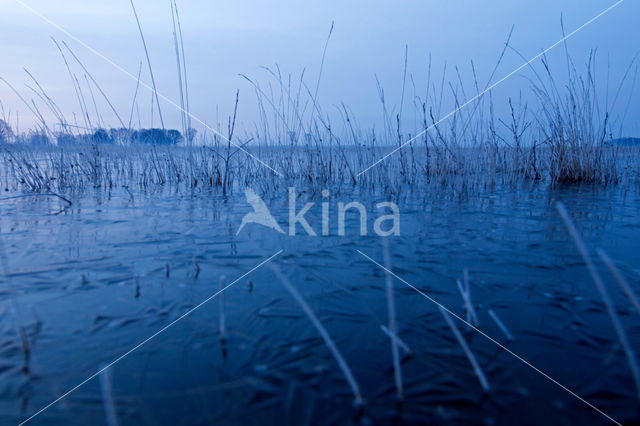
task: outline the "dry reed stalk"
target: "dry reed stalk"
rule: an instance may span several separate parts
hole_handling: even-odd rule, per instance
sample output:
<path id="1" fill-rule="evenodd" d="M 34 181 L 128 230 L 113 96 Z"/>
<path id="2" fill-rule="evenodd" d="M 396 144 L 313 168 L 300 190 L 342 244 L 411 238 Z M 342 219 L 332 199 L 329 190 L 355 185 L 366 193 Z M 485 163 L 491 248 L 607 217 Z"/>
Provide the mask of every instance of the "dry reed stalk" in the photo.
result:
<path id="1" fill-rule="evenodd" d="M 504 323 L 492 309 L 489 309 L 488 312 L 489 314 L 500 329 L 505 336 L 506 336 L 508 340 L 512 341 L 516 339 L 514 337 Z"/>
<path id="2" fill-rule="evenodd" d="M 186 141 L 188 146 L 189 164 L 189 180 L 192 186 L 195 184 L 193 166 L 193 138 L 191 132 L 191 119 L 189 98 L 187 68 L 185 55 L 184 42 L 178 7 L 176 0 L 172 0 L 172 16 L 175 12 L 174 29 L 174 35 L 176 46 L 176 52 L 180 87 L 181 105 L 181 114 L 183 118 L 183 124 L 184 128 L 183 137 Z"/>
<path id="3" fill-rule="evenodd" d="M 93 83 L 99 91 L 107 103 L 119 122 L 123 128 L 126 127 L 124 123 L 113 104 L 111 102 L 109 98 L 98 83 L 84 65 L 75 54 L 71 48 L 70 48 L 64 40 L 62 43 L 76 61 L 84 71 L 88 77 Z"/>
<path id="4" fill-rule="evenodd" d="M 622 275 L 609 256 L 601 249 L 597 249 L 596 252 L 601 259 L 605 264 L 620 286 L 636 310 L 640 313 L 640 303 L 635 293 L 627 281 Z"/>
<path id="5" fill-rule="evenodd" d="M 13 312 L 17 336 L 20 339 L 23 357 L 23 363 L 22 372 L 27 376 L 30 372 L 30 364 L 32 351 L 28 336 L 22 321 L 22 311 L 18 301 L 13 283 L 8 277 L 9 269 L 7 256 L 2 238 L 2 233 L 1 220 L 0 223 L 0 263 L 4 280 L 6 282 L 11 304 L 11 311 Z"/>
<path id="6" fill-rule="evenodd" d="M 186 108 L 186 112 L 187 130 L 191 129 L 191 119 L 190 108 L 188 84 L 188 76 L 187 71 L 185 51 L 184 44 L 184 40 L 177 1 L 173 0 L 174 8 L 175 9 L 176 21 L 178 29 L 178 33 L 180 44 L 181 57 L 183 69 L 184 87 L 185 104 Z M 188 135 L 190 145 L 190 149 L 193 148 L 192 138 Z"/>
<path id="7" fill-rule="evenodd" d="M 397 344 L 405 353 L 409 355 L 412 354 L 412 351 L 408 345 L 401 339 L 396 335 L 391 332 L 385 325 L 381 325 L 380 327 L 383 333 L 385 334 Z"/>
<path id="8" fill-rule="evenodd" d="M 609 316 L 616 332 L 619 341 L 624 351 L 636 386 L 638 391 L 638 397 L 640 400 L 640 372 L 636 360 L 636 355 L 629 341 L 625 331 L 621 323 L 607 289 L 600 275 L 592 261 L 585 244 L 582 238 L 576 228 L 568 212 L 562 203 L 558 202 L 556 206 L 565 225 L 578 251 L 586 265 L 597 290 L 601 297 L 606 307 Z"/>
<path id="9" fill-rule="evenodd" d="M 111 377 L 111 369 L 101 366 L 99 376 L 100 386 L 103 403 L 105 414 L 105 423 L 109 426 L 117 426 L 119 425 L 115 402 L 113 396 Z"/>
<path id="10" fill-rule="evenodd" d="M 219 300 L 219 337 L 220 341 L 224 343 L 226 340 L 226 325 L 225 310 L 225 306 L 224 291 L 218 296 Z M 224 286 L 224 282 L 227 276 L 223 275 L 219 279 L 219 288 L 221 291 Z"/>
<path id="11" fill-rule="evenodd" d="M 132 124 L 134 112 L 135 109 L 136 111 L 137 103 L 137 99 L 140 85 L 140 81 L 142 69 L 142 60 L 139 65 L 139 70 L 137 76 L 136 88 L 135 89 L 131 107 L 129 119 L 127 129 L 131 130 L 132 128 Z"/>
<path id="12" fill-rule="evenodd" d="M 472 367 L 484 391 L 487 392 L 491 389 L 488 381 L 476 358 L 456 325 L 451 318 L 449 313 L 441 307 L 439 305 L 439 310 L 454 334 L 458 342 L 462 348 Z"/>
<path id="13" fill-rule="evenodd" d="M 298 291 L 281 271 L 279 267 L 272 264 L 270 267 L 276 276 L 291 295 L 296 301 L 307 316 L 323 339 L 325 344 L 332 354 L 346 379 L 354 395 L 356 404 L 363 405 L 363 399 L 358 384 L 355 379 L 349 366 L 326 329 L 322 324 L 311 308 Z"/>
<path id="14" fill-rule="evenodd" d="M 389 272 L 385 271 L 386 291 L 388 318 L 388 328 L 391 336 L 397 336 L 398 332 L 396 318 L 396 312 L 394 295 L 393 290 L 393 278 Z M 394 371 L 394 377 L 396 389 L 396 394 L 398 399 L 403 399 L 403 385 L 401 365 L 399 351 L 398 338 L 390 338 L 391 345 L 392 359 Z M 383 238 L 383 252 L 385 267 L 387 270 L 391 270 L 391 264 L 388 238 Z"/>
<path id="15" fill-rule="evenodd" d="M 181 58 L 178 35 L 176 20 L 176 14 L 173 0 L 169 0 L 171 12 L 173 31 L 174 46 L 176 58 L 177 72 L 179 88 L 181 123 L 182 127 L 183 135 L 187 136 L 185 109 L 184 91 L 183 84 L 182 69 Z"/>
<path id="16" fill-rule="evenodd" d="M 141 39 L 143 46 L 148 67 L 152 83 L 153 91 L 155 98 L 161 123 L 162 128 L 164 131 L 165 127 L 164 122 L 161 110 L 157 88 L 148 50 L 146 42 L 139 18 L 133 0 L 130 0 L 130 2 L 138 28 Z"/>
<path id="17" fill-rule="evenodd" d="M 469 281 L 469 274 L 467 269 L 464 269 L 463 274 L 463 281 L 456 280 L 458 289 L 463 299 L 464 304 L 466 313 L 466 321 L 475 326 L 479 324 L 478 318 L 473 304 L 471 298 L 471 291 Z"/>
<path id="18" fill-rule="evenodd" d="M 77 101 L 80 107 L 83 119 L 85 123 L 85 127 L 89 127 L 88 122 L 87 124 L 86 116 L 85 112 L 83 108 L 83 104 L 80 98 L 79 88 L 77 88 L 75 75 L 71 69 L 70 65 L 61 47 L 58 42 L 55 38 L 51 37 L 51 39 L 56 47 L 60 53 L 75 91 Z"/>

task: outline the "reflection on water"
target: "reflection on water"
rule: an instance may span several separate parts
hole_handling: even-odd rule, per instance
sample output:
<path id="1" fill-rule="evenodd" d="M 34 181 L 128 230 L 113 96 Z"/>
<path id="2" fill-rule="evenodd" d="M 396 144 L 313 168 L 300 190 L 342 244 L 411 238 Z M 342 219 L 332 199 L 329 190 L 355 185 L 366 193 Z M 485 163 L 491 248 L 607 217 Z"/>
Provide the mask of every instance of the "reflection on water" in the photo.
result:
<path id="1" fill-rule="evenodd" d="M 268 268 L 260 268 L 193 313 L 112 367 L 110 378 L 115 408 L 120 424 L 306 424 L 415 422 L 522 423 L 603 423 L 607 419 L 461 323 L 459 327 L 491 384 L 491 391 L 484 393 L 462 349 L 434 304 L 400 281 L 394 281 L 400 337 L 412 352 L 401 352 L 406 399 L 397 404 L 389 338 L 380 328 L 388 322 L 384 272 L 355 251 L 360 250 L 382 263 L 382 242 L 376 235 L 357 236 L 358 217 L 348 216 L 346 237 L 287 236 L 250 224 L 236 237 L 242 216 L 249 210 L 242 195 L 230 199 L 209 195 L 127 193 L 125 189 L 77 196 L 70 208 L 54 197 L 27 197 L 0 202 L 4 268 L 0 290 L 0 421 L 12 425 L 32 414 L 98 370 L 282 248 L 283 252 L 276 260 L 321 320 L 351 367 L 365 399 L 364 407 L 356 409 L 348 384 L 316 329 Z M 605 309 L 554 208 L 554 200 L 563 200 L 590 248 L 603 247 L 636 289 L 639 281 L 640 209 L 639 193 L 618 188 L 544 189 L 535 186 L 473 194 L 407 194 L 396 200 L 401 208 L 401 236 L 389 239 L 393 272 L 462 316 L 466 314 L 456 283 L 469 270 L 472 297 L 481 329 L 620 422 L 637 417 L 638 399 L 629 370 Z M 104 394 L 96 378 L 37 417 L 42 424 L 104 424 Z M 638 349 L 640 326 L 637 314 L 603 267 L 603 272 L 632 344 Z M 287 222 L 287 192 L 265 200 L 283 225 Z M 488 311 L 502 320 L 515 339 L 510 342 Z M 307 214 L 310 223 L 320 224 L 320 208 Z M 220 339 L 220 313 L 224 312 L 225 340 Z M 372 206 L 385 198 L 370 196 L 362 203 Z M 354 200 L 355 196 L 338 196 L 333 202 Z M 20 336 L 26 337 L 29 358 Z"/>

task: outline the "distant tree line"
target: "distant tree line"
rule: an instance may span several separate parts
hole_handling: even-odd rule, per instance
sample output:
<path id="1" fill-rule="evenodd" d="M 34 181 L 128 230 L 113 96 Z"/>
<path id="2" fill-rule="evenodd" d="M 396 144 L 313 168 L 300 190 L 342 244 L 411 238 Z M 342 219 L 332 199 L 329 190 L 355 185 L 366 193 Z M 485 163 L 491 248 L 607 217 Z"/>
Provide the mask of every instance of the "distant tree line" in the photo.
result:
<path id="1" fill-rule="evenodd" d="M 97 129 L 91 134 L 85 134 L 75 135 L 67 133 L 61 133 L 57 135 L 57 141 L 58 145 L 71 145 L 87 143 L 104 144 L 119 144 L 126 145 L 130 144 L 137 145 L 176 145 L 186 140 L 179 130 L 169 129 L 165 130 L 156 128 L 146 129 L 129 129 L 121 128 L 117 129 L 113 128 L 111 129 Z M 195 130 L 192 128 L 187 136 L 192 139 L 195 135 Z"/>
<path id="2" fill-rule="evenodd" d="M 33 131 L 20 135 L 14 135 L 11 126 L 3 120 L 0 120 L 0 143 L 23 143 L 31 145 L 46 145 L 55 143 L 62 146 L 89 144 L 114 145 L 176 145 L 180 143 L 194 140 L 196 133 L 196 129 L 189 129 L 186 136 L 176 129 L 160 129 L 156 128 L 144 129 L 136 129 L 116 128 L 106 129 L 100 128 L 90 133 L 80 134 L 73 134 L 69 132 L 57 132 L 51 135 L 43 131 Z"/>

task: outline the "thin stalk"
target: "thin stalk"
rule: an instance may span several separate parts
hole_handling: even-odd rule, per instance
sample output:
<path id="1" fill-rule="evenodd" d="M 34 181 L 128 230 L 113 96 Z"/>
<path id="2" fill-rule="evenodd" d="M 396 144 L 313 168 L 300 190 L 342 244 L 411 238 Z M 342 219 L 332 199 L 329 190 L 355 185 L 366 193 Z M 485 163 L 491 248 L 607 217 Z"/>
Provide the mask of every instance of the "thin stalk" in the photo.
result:
<path id="1" fill-rule="evenodd" d="M 185 106 L 183 86 L 182 69 L 181 60 L 176 23 L 174 4 L 173 0 L 169 0 L 171 9 L 173 32 L 174 46 L 176 58 L 176 62 L 178 79 L 179 87 L 180 107 L 182 130 L 184 136 L 186 137 L 186 127 Z"/>
<path id="2" fill-rule="evenodd" d="M 307 316 L 323 339 L 326 345 L 332 354 L 343 373 L 352 390 L 357 405 L 361 405 L 363 401 L 359 387 L 354 377 L 350 368 L 331 337 L 311 308 L 303 298 L 296 288 L 291 284 L 287 277 L 283 274 L 278 266 L 274 265 L 269 265 L 276 276 L 281 282 L 286 289 L 296 301 Z"/>
<path id="3" fill-rule="evenodd" d="M 132 126 L 132 122 L 135 108 L 137 104 L 137 97 L 140 85 L 140 80 L 142 68 L 142 62 L 140 62 L 139 69 L 136 86 L 132 103 L 127 130 L 131 130 Z"/>
<path id="4" fill-rule="evenodd" d="M 392 336 L 397 336 L 398 332 L 397 328 L 395 303 L 393 291 L 393 279 L 390 273 L 385 272 L 387 308 L 388 312 L 388 328 Z M 398 399 L 403 399 L 403 385 L 401 365 L 399 351 L 398 339 L 390 338 L 393 365 L 394 369 L 394 377 L 396 389 L 396 394 Z M 391 271 L 391 263 L 390 259 L 388 238 L 383 238 L 383 247 L 385 268 Z"/>
<path id="5" fill-rule="evenodd" d="M 627 281 L 622 275 L 619 270 L 615 265 L 610 257 L 601 249 L 597 249 L 596 252 L 601 259 L 605 264 L 620 286 L 630 301 L 638 312 L 640 314 L 640 304 L 636 295 L 631 287 Z"/>
<path id="6" fill-rule="evenodd" d="M 188 79 L 185 51 L 184 45 L 184 41 L 178 7 L 176 0 L 174 0 L 174 7 L 176 16 L 176 20 L 177 24 L 180 43 L 180 47 L 182 59 L 184 86 L 185 102 L 186 110 L 187 130 L 191 129 L 191 123 L 190 104 L 189 100 Z M 190 146 L 191 146 L 192 138 L 189 138 Z"/>
<path id="7" fill-rule="evenodd" d="M 219 296 L 219 333 L 220 333 L 219 337 L 220 341 L 224 343 L 226 339 L 226 323 L 225 310 L 224 291 Z M 226 280 L 226 276 L 222 275 L 219 280 L 219 289 L 224 288 L 224 281 Z"/>
<path id="8" fill-rule="evenodd" d="M 558 202 L 556 206 L 565 225 L 577 249 L 584 261 L 598 291 L 604 303 L 621 345 L 627 358 L 630 369 L 638 391 L 638 397 L 640 400 L 640 372 L 636 360 L 636 355 L 630 343 L 618 316 L 612 301 L 606 287 L 592 261 L 588 251 L 568 212 L 562 203 Z"/>
<path id="9" fill-rule="evenodd" d="M 119 122 L 123 128 L 126 127 L 124 123 L 116 109 L 104 91 L 84 65 L 66 43 L 63 41 L 62 43 L 85 72 L 86 74 L 96 87 L 99 91 L 107 103 Z"/>
<path id="10" fill-rule="evenodd" d="M 152 83 L 153 91 L 155 98 L 162 129 L 165 130 L 165 127 L 160 105 L 158 93 L 154 75 L 146 42 L 139 18 L 134 4 L 133 0 L 130 0 L 130 2 L 139 31 L 145 54 Z"/>
<path id="11" fill-rule="evenodd" d="M 113 396 L 110 369 L 103 366 L 101 366 L 99 376 L 100 386 L 102 397 L 105 414 L 105 423 L 109 426 L 117 426 L 119 425 L 115 402 Z"/>
<path id="12" fill-rule="evenodd" d="M 85 114 L 82 102 L 80 98 L 79 90 L 76 84 L 76 80 L 66 57 L 62 49 L 56 39 L 52 37 L 51 39 L 60 53 L 64 62 L 76 94 L 77 101 L 78 101 L 86 128 L 90 128 L 85 117 Z"/>
<path id="13" fill-rule="evenodd" d="M 487 392 L 491 389 L 488 381 L 476 358 L 456 325 L 451 318 L 449 313 L 439 306 L 439 310 L 454 334 L 457 340 L 471 364 L 474 371 L 484 391 Z"/>
<path id="14" fill-rule="evenodd" d="M 503 322 L 498 316 L 492 309 L 489 309 L 488 312 L 489 314 L 500 329 L 507 338 L 507 339 L 511 341 L 515 340 L 514 336 L 511 333 Z"/>

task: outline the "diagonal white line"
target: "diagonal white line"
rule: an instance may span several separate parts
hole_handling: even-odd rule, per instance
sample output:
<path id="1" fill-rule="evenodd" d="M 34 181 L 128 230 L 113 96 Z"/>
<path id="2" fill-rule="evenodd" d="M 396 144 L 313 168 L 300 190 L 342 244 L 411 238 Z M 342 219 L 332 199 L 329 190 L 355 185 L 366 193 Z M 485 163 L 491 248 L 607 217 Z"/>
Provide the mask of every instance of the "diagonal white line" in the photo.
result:
<path id="1" fill-rule="evenodd" d="M 144 345 L 174 325 L 194 312 L 214 298 L 271 260 L 282 253 L 284 250 L 280 250 L 263 261 L 241 276 L 206 299 L 180 316 L 158 331 L 138 344 L 122 355 L 113 361 L 101 368 L 95 373 L 35 413 L 25 420 L 21 422 L 18 426 L 22 426 L 69 395 L 88 382 Z"/>
<path id="2" fill-rule="evenodd" d="M 623 425 L 592 404 L 533 365 L 526 360 L 503 345 L 446 307 L 402 278 L 373 259 L 361 251 L 355 250 L 364 257 L 420 294 L 457 319 L 462 322 L 487 339 L 538 373 L 564 390 L 602 415 L 617 425 L 621 426 Z"/>
<path id="3" fill-rule="evenodd" d="M 161 93 L 156 91 L 146 83 L 104 55 L 72 34 L 68 31 L 39 12 L 21 0 L 13 0 L 32 13 L 70 38 L 88 50 L 92 53 L 105 61 L 121 72 L 128 76 L 141 85 L 154 93 L 168 103 L 190 117 L 210 131 L 246 154 L 263 166 L 269 169 L 280 177 L 284 177 L 284 175 L 257 157 L 240 145 L 233 142 L 216 130 L 208 125 L 202 120 L 192 114 Z"/>
<path id="4" fill-rule="evenodd" d="M 365 173 L 408 145 L 454 115 L 461 110 L 494 89 L 499 85 L 513 76 L 529 65 L 533 62 L 542 57 L 551 50 L 555 48 L 618 6 L 626 0 L 618 0 L 618 1 L 592 18 L 576 29 L 542 51 L 493 84 L 470 99 L 449 113 L 439 120 L 423 130 L 410 139 L 375 162 L 357 174 L 358 177 Z"/>

